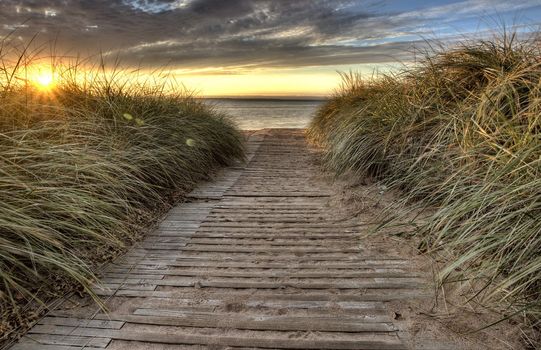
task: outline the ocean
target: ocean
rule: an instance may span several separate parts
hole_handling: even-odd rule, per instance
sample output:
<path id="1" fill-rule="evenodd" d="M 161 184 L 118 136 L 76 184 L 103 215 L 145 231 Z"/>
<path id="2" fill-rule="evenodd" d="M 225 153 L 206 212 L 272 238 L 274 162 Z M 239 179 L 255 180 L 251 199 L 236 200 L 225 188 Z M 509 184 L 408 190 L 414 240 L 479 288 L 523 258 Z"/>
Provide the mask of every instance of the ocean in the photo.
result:
<path id="1" fill-rule="evenodd" d="M 206 103 L 210 104 L 218 110 L 230 115 L 240 128 L 246 130 L 251 130 L 269 128 L 306 128 L 323 101 L 319 100 L 283 100 L 273 99 L 205 99 Z"/>

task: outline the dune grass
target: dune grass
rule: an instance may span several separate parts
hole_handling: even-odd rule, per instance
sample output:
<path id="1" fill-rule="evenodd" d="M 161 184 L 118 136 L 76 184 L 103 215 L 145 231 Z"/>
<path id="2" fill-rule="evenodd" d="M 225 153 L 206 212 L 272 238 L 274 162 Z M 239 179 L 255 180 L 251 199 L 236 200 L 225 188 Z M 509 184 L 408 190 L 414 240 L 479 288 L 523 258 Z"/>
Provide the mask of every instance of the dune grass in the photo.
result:
<path id="1" fill-rule="evenodd" d="M 37 88 L 28 81 L 26 72 L 29 67 L 0 55 L 4 60 L 0 68 L 0 260 L 0 305 L 4 322 L 0 330 L 4 337 L 17 326 L 17 318 L 10 324 L 9 316 L 20 314 L 25 306 L 48 298 L 75 285 L 87 291 L 93 279 L 93 267 L 116 253 L 136 238 L 161 208 L 177 194 L 186 192 L 198 181 L 208 177 L 213 169 L 243 158 L 242 135 L 230 121 L 184 92 L 173 95 L 166 93 L 164 86 L 143 85 L 115 78 L 120 71 L 108 72 L 104 67 L 92 68 L 92 74 L 85 73 L 86 78 L 77 77 L 77 71 L 82 69 L 80 64 L 57 67 L 56 75 L 57 85 L 49 91 Z"/>
<path id="2" fill-rule="evenodd" d="M 402 192 L 410 207 L 429 207 L 435 210 L 415 232 L 421 237 L 421 249 L 452 251 L 454 258 L 442 272 L 442 278 L 468 279 L 482 286 L 479 296 L 489 305 L 512 305 L 505 314 L 526 313 L 539 326 L 541 304 L 541 38 L 518 39 L 516 34 L 504 33 L 487 40 L 466 41 L 456 46 L 432 49 L 412 66 L 404 67 L 401 71 L 366 80 L 355 74 L 344 74 L 343 85 L 319 111 L 308 132 L 312 140 L 323 146 L 326 164 L 337 172 L 373 177 Z"/>

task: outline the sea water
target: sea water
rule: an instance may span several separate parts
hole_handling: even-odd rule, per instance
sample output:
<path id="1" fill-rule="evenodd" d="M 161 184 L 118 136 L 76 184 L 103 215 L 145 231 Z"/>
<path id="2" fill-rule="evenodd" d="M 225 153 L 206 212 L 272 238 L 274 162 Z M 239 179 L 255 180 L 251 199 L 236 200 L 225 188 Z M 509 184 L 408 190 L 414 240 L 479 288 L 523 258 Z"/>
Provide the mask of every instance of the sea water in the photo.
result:
<path id="1" fill-rule="evenodd" d="M 314 116 L 318 108 L 324 102 L 320 100 L 300 100 L 266 99 L 205 99 L 205 102 L 211 105 L 217 110 L 230 116 L 233 120 L 241 129 L 250 130 L 269 128 L 303 128 L 307 127 L 310 121 Z"/>

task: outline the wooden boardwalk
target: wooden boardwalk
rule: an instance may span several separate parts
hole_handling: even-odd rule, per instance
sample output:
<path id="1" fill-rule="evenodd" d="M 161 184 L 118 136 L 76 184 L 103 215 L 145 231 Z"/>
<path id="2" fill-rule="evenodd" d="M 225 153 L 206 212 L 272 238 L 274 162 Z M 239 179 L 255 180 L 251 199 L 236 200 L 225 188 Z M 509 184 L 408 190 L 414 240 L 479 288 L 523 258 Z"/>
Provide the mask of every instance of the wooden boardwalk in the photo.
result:
<path id="1" fill-rule="evenodd" d="M 108 267 L 103 274 L 103 286 L 97 291 L 105 297 L 110 311 L 107 315 L 93 305 L 76 305 L 66 302 L 41 320 L 12 350 L 131 349 L 255 349 L 406 349 L 403 338 L 387 305 L 389 301 L 423 296 L 422 281 L 415 272 L 410 271 L 408 262 L 399 258 L 373 253 L 363 247 L 359 235 L 364 229 L 353 220 L 341 220 L 331 202 L 333 187 L 319 177 L 320 170 L 313 160 L 314 154 L 307 146 L 301 130 L 270 130 L 251 136 L 249 142 L 249 163 L 227 169 L 214 181 L 201 186 L 190 194 L 189 201 L 173 208 L 155 231 Z"/>

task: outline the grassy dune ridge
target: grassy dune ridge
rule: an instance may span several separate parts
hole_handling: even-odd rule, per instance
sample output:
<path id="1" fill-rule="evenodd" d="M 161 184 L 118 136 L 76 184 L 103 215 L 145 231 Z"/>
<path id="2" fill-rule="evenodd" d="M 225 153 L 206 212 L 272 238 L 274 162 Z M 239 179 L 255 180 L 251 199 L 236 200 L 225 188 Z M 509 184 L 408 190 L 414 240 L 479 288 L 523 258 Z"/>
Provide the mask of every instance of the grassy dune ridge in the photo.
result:
<path id="1" fill-rule="evenodd" d="M 483 287 L 479 294 L 492 306 L 491 300 L 513 305 L 513 310 L 524 311 L 539 321 L 541 309 L 541 159 L 541 36 L 519 40 L 515 34 L 505 33 L 486 40 L 467 41 L 452 47 L 439 47 L 429 52 L 413 66 L 404 68 L 398 73 L 364 79 L 355 74 L 345 74 L 342 86 L 319 111 L 308 132 L 311 139 L 324 147 L 326 164 L 337 172 L 373 177 L 402 192 L 406 201 L 436 209 L 415 232 L 422 238 L 421 249 L 443 249 L 452 251 L 455 258 L 442 273 L 442 277 L 465 278 L 475 281 Z M 467 271 L 463 277 L 459 271 Z"/>
<path id="2" fill-rule="evenodd" d="M 25 66 L 7 66 L 4 61 L 0 94 L 0 304 L 4 320 L 0 332 L 5 336 L 18 323 L 8 318 L 36 298 L 44 301 L 65 285 L 78 285 L 87 290 L 93 276 L 92 267 L 95 262 L 103 261 L 134 239 L 164 205 L 173 199 L 173 194 L 186 192 L 198 181 L 208 177 L 212 169 L 243 158 L 242 134 L 229 120 L 184 93 L 174 96 L 165 93 L 163 86 L 151 87 L 117 81 L 114 75 L 98 69 L 90 80 L 75 78 L 76 65 L 56 72 L 58 85 L 48 91 L 34 87 L 25 78 Z"/>

